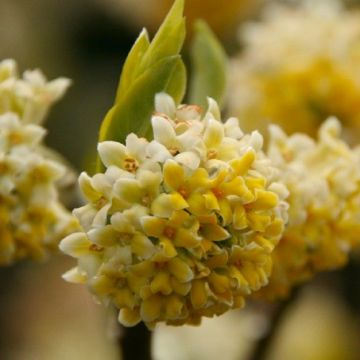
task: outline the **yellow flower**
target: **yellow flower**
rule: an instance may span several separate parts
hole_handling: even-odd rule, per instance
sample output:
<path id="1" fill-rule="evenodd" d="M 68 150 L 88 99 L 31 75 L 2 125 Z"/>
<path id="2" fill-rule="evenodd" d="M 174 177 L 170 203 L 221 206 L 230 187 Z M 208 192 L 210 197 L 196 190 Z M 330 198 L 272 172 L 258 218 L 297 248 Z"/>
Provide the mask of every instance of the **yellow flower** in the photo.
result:
<path id="1" fill-rule="evenodd" d="M 289 223 L 278 245 L 273 253 L 274 270 L 271 276 L 269 285 L 256 295 L 270 298 L 286 296 L 292 287 L 310 278 L 317 272 L 336 269 L 344 265 L 348 259 L 349 252 L 360 245 L 359 233 L 360 229 L 360 171 L 357 151 L 350 149 L 347 144 L 340 139 L 341 124 L 334 118 L 330 118 L 320 128 L 317 142 L 304 135 L 297 134 L 287 137 L 278 127 L 272 126 L 268 154 L 281 171 L 281 179 L 290 191 L 289 201 Z"/>
<path id="2" fill-rule="evenodd" d="M 358 11 L 342 9 L 339 1 L 322 0 L 317 2 L 302 1 L 296 6 L 288 6 L 270 5 L 262 22 L 254 23 L 244 27 L 242 33 L 245 44 L 244 52 L 234 59 L 231 69 L 229 99 L 229 111 L 239 117 L 241 126 L 246 130 L 255 129 L 265 132 L 269 123 L 277 123 L 289 134 L 301 131 L 315 137 L 319 126 L 328 116 L 337 116 L 343 124 L 345 138 L 352 143 L 357 143 L 360 133 L 360 73 L 358 69 L 360 58 L 360 15 Z"/>
<path id="3" fill-rule="evenodd" d="M 288 195 L 285 187 L 275 181 L 276 171 L 261 150 L 262 138 L 257 132 L 245 136 L 239 128 L 237 119 L 230 119 L 223 124 L 219 120 L 220 113 L 216 103 L 211 99 L 208 112 L 201 118 L 201 108 L 184 105 L 176 108 L 172 99 L 163 93 L 156 96 L 156 113 L 152 118 L 154 140 L 149 142 L 130 133 L 124 146 L 113 141 L 100 143 L 98 148 L 100 157 L 106 167 L 105 173 L 90 177 L 84 173 L 80 177 L 80 186 L 88 203 L 74 212 L 82 226 L 82 231 L 71 235 L 62 240 L 60 247 L 64 252 L 78 259 L 78 266 L 64 275 L 65 279 L 77 283 L 85 283 L 104 304 L 113 303 L 119 310 L 119 321 L 126 326 L 132 326 L 143 320 L 150 329 L 159 321 L 171 324 L 198 323 L 203 316 L 211 317 L 244 305 L 245 297 L 267 284 L 271 269 L 271 254 L 283 231 L 287 208 L 284 198 Z M 136 167 L 131 168 L 124 166 L 122 153 L 136 160 Z M 131 144 L 142 142 L 141 151 L 136 153 L 130 149 Z"/>

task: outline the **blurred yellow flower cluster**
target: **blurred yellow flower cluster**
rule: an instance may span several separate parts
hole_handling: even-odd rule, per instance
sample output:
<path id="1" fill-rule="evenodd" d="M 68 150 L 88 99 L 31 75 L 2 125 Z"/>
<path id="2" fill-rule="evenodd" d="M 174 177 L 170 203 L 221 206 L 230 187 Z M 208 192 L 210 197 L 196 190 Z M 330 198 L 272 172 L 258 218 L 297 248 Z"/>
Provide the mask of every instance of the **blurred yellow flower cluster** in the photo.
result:
<path id="1" fill-rule="evenodd" d="M 226 6 L 220 6 L 218 1 L 214 0 L 208 0 L 205 2 L 202 0 L 193 0 L 185 3 L 185 8 L 184 13 L 187 19 L 189 31 L 191 32 L 194 21 L 200 18 L 206 21 L 214 30 L 219 35 L 226 35 L 235 28 L 240 21 L 248 16 L 262 3 L 262 0 L 227 0 Z M 102 6 L 106 5 L 110 10 L 112 15 L 116 12 L 122 19 L 135 27 L 144 26 L 152 32 L 158 28 L 174 1 L 172 0 L 149 0 L 145 1 L 137 0 L 97 0 Z"/>
<path id="2" fill-rule="evenodd" d="M 49 251 L 56 251 L 58 242 L 69 233 L 76 230 L 78 225 L 76 220 L 61 204 L 58 199 L 57 181 L 64 179 L 66 172 L 65 166 L 45 155 L 48 151 L 41 143 L 46 131 L 40 126 L 31 122 L 41 123 L 52 102 L 59 98 L 65 90 L 68 84 L 68 80 L 62 79 L 47 83 L 40 71 L 26 72 L 23 79 L 17 78 L 16 65 L 13 60 L 6 60 L 0 63 L 0 235 L 0 265 L 7 265 L 24 258 L 44 259 Z"/>
<path id="3" fill-rule="evenodd" d="M 289 204 L 289 223 L 282 238 L 273 253 L 273 260 L 274 266 L 269 285 L 259 295 L 269 298 L 275 298 L 287 295 L 291 287 L 307 280 L 317 272 L 327 270 L 334 270 L 347 263 L 349 252 L 360 245 L 360 178 L 359 155 L 357 150 L 352 150 L 345 142 L 340 139 L 341 131 L 341 126 L 338 120 L 330 117 L 320 128 L 317 142 L 304 134 L 295 134 L 289 137 L 278 127 L 274 125 L 270 128 L 268 155 L 281 172 L 281 179 L 288 188 L 290 193 L 288 200 Z"/>
<path id="4" fill-rule="evenodd" d="M 319 126 L 328 116 L 337 116 L 343 124 L 344 136 L 354 144 L 360 136 L 360 73 L 358 65 L 360 61 L 360 13 L 355 10 L 349 11 L 343 9 L 338 1 L 329 0 L 311 1 L 302 0 L 299 5 L 270 5 L 265 13 L 263 21 L 249 24 L 243 28 L 241 34 L 245 44 L 243 53 L 233 60 L 231 69 L 229 99 L 229 111 L 239 117 L 241 126 L 247 129 L 257 129 L 265 132 L 269 123 L 279 123 L 287 133 L 301 131 L 315 137 Z"/>
<path id="5" fill-rule="evenodd" d="M 86 283 L 97 297 L 105 303 L 112 303 L 120 309 L 119 320 L 124 326 L 132 326 L 143 320 L 149 328 L 161 321 L 171 324 L 198 323 L 203 316 L 210 317 L 221 314 L 229 309 L 242 307 L 246 296 L 267 284 L 272 265 L 271 254 L 281 235 L 287 218 L 287 204 L 284 200 L 288 194 L 286 187 L 275 181 L 277 173 L 262 151 L 262 137 L 257 131 L 245 136 L 239 128 L 237 119 L 231 118 L 224 123 L 220 122 L 220 113 L 216 103 L 210 99 L 208 112 L 202 117 L 200 107 L 189 105 L 175 106 L 173 99 L 163 93 L 156 96 L 156 114 L 151 118 L 154 140 L 150 142 L 133 134 L 128 135 L 125 145 L 111 141 L 99 142 L 98 151 L 106 171 L 90 177 L 84 172 L 80 177 L 80 186 L 88 204 L 74 211 L 84 230 L 71 235 L 61 242 L 60 247 L 66 253 L 78 259 L 78 266 L 64 275 L 65 279 L 77 283 Z"/>

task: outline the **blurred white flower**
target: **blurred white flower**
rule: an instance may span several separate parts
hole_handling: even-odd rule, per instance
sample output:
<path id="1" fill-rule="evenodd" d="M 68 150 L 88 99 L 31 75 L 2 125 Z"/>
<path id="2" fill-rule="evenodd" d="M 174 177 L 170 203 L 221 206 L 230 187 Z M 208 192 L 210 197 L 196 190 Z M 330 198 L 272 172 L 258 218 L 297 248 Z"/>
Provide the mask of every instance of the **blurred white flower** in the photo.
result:
<path id="1" fill-rule="evenodd" d="M 0 114 L 11 112 L 16 113 L 24 123 L 42 124 L 51 106 L 61 98 L 71 83 L 70 79 L 64 78 L 59 78 L 48 82 L 43 73 L 39 70 L 25 71 L 22 77 L 19 77 L 17 66 L 14 60 L 8 59 L 0 62 Z"/>

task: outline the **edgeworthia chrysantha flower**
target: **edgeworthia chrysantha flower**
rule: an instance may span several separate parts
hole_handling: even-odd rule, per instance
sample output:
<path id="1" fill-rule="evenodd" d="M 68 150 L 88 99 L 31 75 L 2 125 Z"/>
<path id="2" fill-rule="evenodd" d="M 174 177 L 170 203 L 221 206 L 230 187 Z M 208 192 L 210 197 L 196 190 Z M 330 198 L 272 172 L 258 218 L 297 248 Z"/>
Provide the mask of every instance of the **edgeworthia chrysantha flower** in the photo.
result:
<path id="1" fill-rule="evenodd" d="M 16 62 L 11 59 L 0 61 L 0 115 L 9 112 L 18 114 L 19 118 L 25 123 L 42 124 L 51 106 L 63 96 L 70 84 L 70 80 L 66 78 L 59 78 L 48 82 L 43 74 L 40 70 L 26 70 L 21 78 L 19 76 Z"/>
<path id="2" fill-rule="evenodd" d="M 289 137 L 277 126 L 271 126 L 268 154 L 273 163 L 280 169 L 282 182 L 289 188 L 289 223 L 280 242 L 273 253 L 274 268 L 269 285 L 257 295 L 273 298 L 281 297 L 287 295 L 292 286 L 296 285 L 312 277 L 316 272 L 336 269 L 347 263 L 349 251 L 360 245 L 360 170 L 358 153 L 340 139 L 341 131 L 341 126 L 338 120 L 330 117 L 321 127 L 316 141 L 303 134 L 295 134 Z"/>
<path id="3" fill-rule="evenodd" d="M 149 328 L 161 321 L 171 324 L 198 323 L 203 316 L 210 317 L 221 314 L 229 309 L 242 307 L 246 296 L 267 284 L 272 265 L 271 254 L 282 234 L 287 212 L 287 188 L 274 180 L 277 173 L 262 151 L 262 136 L 257 132 L 245 135 L 239 127 L 237 119 L 231 118 L 224 123 L 220 122 L 220 112 L 215 101 L 209 99 L 209 111 L 202 117 L 200 107 L 188 105 L 176 107 L 171 97 L 160 93 L 156 98 L 156 111 L 151 120 L 154 139 L 149 141 L 134 134 L 128 134 L 125 144 L 109 141 L 99 142 L 98 151 L 106 170 L 91 177 L 85 173 L 80 174 L 79 183 L 88 204 L 74 211 L 82 226 L 82 231 L 68 236 L 59 244 L 62 251 L 78 259 L 78 266 L 63 275 L 70 282 L 87 284 L 93 293 L 105 304 L 114 304 L 119 310 L 119 321 L 126 326 L 132 326 L 143 320 Z"/>
<path id="4" fill-rule="evenodd" d="M 58 242 L 67 234 L 77 229 L 77 222 L 58 200 L 58 190 L 56 184 L 65 174 L 66 170 L 63 165 L 53 160 L 45 158 L 43 154 L 39 149 L 39 145 L 46 131 L 38 125 L 28 124 L 24 125 L 15 113 L 7 113 L 0 116 L 0 250 L 0 265 L 7 265 L 24 258 L 31 258 L 37 260 L 41 260 L 47 257 L 48 253 L 56 251 Z"/>
<path id="5" fill-rule="evenodd" d="M 58 184 L 66 178 L 69 179 L 66 167 L 55 159 L 54 155 L 46 156 L 49 151 L 42 143 L 46 130 L 39 125 L 52 103 L 62 95 L 68 84 L 69 80 L 61 79 L 48 83 L 39 71 L 26 72 L 23 79 L 17 78 L 16 63 L 11 60 L 6 60 L 0 63 L 0 265 L 8 265 L 24 258 L 30 258 L 38 260 L 46 258 L 49 252 L 57 250 L 59 240 L 79 227 L 77 221 L 65 208 L 58 199 Z"/>
<path id="6" fill-rule="evenodd" d="M 357 143 L 360 133 L 360 73 L 358 65 L 360 61 L 360 12 L 355 9 L 348 10 L 343 7 L 342 2 L 335 0 L 302 0 L 290 5 L 270 3 L 261 21 L 250 23 L 242 28 L 241 37 L 245 44 L 244 49 L 232 63 L 229 88 L 229 111 L 239 117 L 242 126 L 247 130 L 254 128 L 265 132 L 269 123 L 278 123 L 287 133 L 304 132 L 315 137 L 320 124 L 329 116 L 337 116 L 342 124 L 344 137 L 353 144 Z"/>

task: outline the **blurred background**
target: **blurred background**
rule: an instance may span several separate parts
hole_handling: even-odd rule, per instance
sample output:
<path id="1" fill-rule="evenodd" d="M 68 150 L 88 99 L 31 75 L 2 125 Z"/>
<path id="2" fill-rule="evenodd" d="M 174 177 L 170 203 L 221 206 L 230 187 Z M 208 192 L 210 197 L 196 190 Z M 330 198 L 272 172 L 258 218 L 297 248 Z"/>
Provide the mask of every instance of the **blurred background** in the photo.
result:
<path id="1" fill-rule="evenodd" d="M 20 70 L 41 68 L 50 80 L 61 75 L 71 78 L 73 83 L 65 97 L 53 109 L 46 124 L 48 130 L 47 143 L 65 156 L 76 169 L 92 169 L 99 126 L 107 110 L 112 104 L 123 61 L 142 27 L 146 26 L 151 34 L 155 32 L 173 0 L 0 0 L 0 59 L 13 58 L 18 62 Z M 114 325 L 112 316 L 95 303 L 86 289 L 66 283 L 61 278 L 61 274 L 71 267 L 72 261 L 58 255 L 45 264 L 22 263 L 13 267 L 0 269 L 0 304 L 0 360 L 75 360 L 118 359 L 119 355 L 113 341 Z M 352 262 L 347 268 L 339 272 L 320 275 L 301 292 L 299 299 L 291 309 L 269 354 L 269 359 L 360 360 L 360 331 L 359 318 L 360 296 L 360 277 L 357 262 Z M 200 328 L 185 327 L 175 328 L 160 326 L 156 332 L 154 342 L 155 359 L 164 360 L 216 359 L 221 357 L 225 360 L 247 359 L 255 342 L 267 328 L 266 309 L 260 304 L 252 304 L 242 311 L 229 313 L 218 319 L 206 320 Z M 215 0 L 188 0 L 186 7 L 190 37 L 192 20 L 201 17 L 208 21 L 223 43 L 229 54 L 240 54 L 243 47 L 238 35 L 240 24 L 251 19 L 259 19 L 263 9 L 271 0 L 231 0 L 221 3 Z M 355 11 L 360 1 L 343 1 L 350 11 Z"/>

